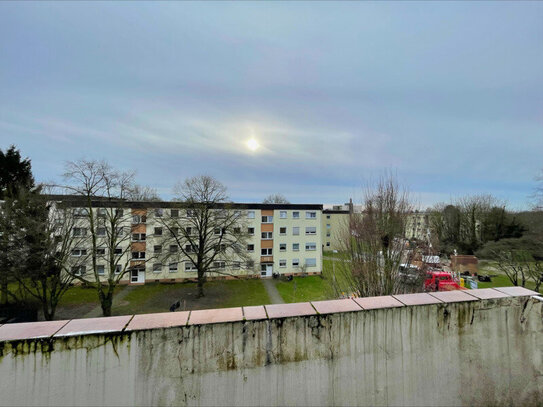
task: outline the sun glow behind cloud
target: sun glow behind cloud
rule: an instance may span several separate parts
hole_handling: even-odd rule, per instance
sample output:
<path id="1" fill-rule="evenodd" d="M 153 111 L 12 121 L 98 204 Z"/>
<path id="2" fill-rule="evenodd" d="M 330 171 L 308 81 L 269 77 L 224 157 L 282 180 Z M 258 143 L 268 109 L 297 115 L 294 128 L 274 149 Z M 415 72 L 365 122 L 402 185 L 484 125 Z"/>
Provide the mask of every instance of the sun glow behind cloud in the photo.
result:
<path id="1" fill-rule="evenodd" d="M 260 146 L 258 142 L 255 138 L 250 138 L 246 143 L 247 147 L 250 151 L 255 152 Z"/>

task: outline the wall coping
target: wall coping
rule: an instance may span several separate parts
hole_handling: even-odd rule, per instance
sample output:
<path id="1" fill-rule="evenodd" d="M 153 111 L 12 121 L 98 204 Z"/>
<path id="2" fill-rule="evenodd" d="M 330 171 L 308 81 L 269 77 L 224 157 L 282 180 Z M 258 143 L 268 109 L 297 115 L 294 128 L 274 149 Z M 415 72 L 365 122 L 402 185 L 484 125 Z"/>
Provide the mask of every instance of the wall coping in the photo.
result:
<path id="1" fill-rule="evenodd" d="M 381 309 L 477 301 L 513 297 L 532 297 L 543 302 L 543 297 L 537 292 L 521 287 L 499 287 L 479 289 L 443 292 L 421 293 L 374 297 L 268 305 L 186 311 L 94 318 L 7 324 L 0 325 L 0 342 L 31 340 L 39 340 L 75 336 L 129 332 L 134 331 L 231 322 L 237 322 L 320 315 L 348 312 L 357 312 Z"/>

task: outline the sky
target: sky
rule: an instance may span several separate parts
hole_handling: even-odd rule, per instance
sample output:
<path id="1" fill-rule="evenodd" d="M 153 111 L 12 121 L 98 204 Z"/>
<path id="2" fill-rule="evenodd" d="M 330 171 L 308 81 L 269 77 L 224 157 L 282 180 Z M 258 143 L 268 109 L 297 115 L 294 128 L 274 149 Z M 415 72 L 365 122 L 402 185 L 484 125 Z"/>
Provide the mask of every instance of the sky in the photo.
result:
<path id="1" fill-rule="evenodd" d="M 270 193 L 281 193 L 294 203 L 340 203 L 361 200 L 363 187 L 385 172 L 394 172 L 422 207 L 468 194 L 491 193 L 515 209 L 527 209 L 537 174 L 543 169 L 543 2 L 160 2 L 38 2 L 0 2 L 0 149 L 15 144 L 31 162 L 37 181 L 60 182 L 66 160 L 104 159 L 121 170 L 136 170 L 138 183 L 156 188 L 163 199 L 170 199 L 175 182 L 200 174 L 212 175 L 226 185 L 231 199 L 241 202 L 259 202 Z M 260 146 L 253 152 L 246 145 L 253 138 Z"/>

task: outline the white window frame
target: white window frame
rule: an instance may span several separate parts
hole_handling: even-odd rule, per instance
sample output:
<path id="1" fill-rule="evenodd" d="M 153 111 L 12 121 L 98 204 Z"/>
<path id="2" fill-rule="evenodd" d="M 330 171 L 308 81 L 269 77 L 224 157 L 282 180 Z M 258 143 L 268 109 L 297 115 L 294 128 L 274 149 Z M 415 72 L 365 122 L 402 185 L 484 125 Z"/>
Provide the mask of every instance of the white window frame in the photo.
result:
<path id="1" fill-rule="evenodd" d="M 293 211 L 292 214 L 293 219 L 299 219 L 300 217 L 300 212 L 298 211 Z"/>
<path id="2" fill-rule="evenodd" d="M 287 248 L 287 247 L 286 243 L 280 243 L 279 247 L 279 251 L 282 252 L 286 252 Z"/>
<path id="3" fill-rule="evenodd" d="M 248 227 L 247 230 L 248 235 L 253 236 L 255 233 L 255 228 L 253 227 Z"/>
<path id="4" fill-rule="evenodd" d="M 306 211 L 306 219 L 316 219 L 317 217 L 317 212 L 315 211 Z"/>
<path id="5" fill-rule="evenodd" d="M 272 256 L 273 254 L 273 248 L 261 248 L 261 256 Z"/>
<path id="6" fill-rule="evenodd" d="M 247 218 L 250 219 L 255 219 L 255 211 L 247 211 Z"/>
<path id="7" fill-rule="evenodd" d="M 273 215 L 262 215 L 261 218 L 261 223 L 266 224 L 274 223 L 273 222 Z"/>
<path id="8" fill-rule="evenodd" d="M 280 219 L 287 219 L 287 211 L 280 211 Z"/>
<path id="9" fill-rule="evenodd" d="M 279 234 L 282 235 L 286 235 L 287 233 L 287 228 L 285 225 L 284 227 L 280 227 L 279 230 Z M 283 230 L 285 231 L 282 231 Z"/>
<path id="10" fill-rule="evenodd" d="M 306 242 L 305 245 L 305 251 L 316 251 L 316 246 L 317 246 L 315 242 Z"/>
<path id="11" fill-rule="evenodd" d="M 295 251 L 299 251 L 299 243 L 293 243 L 292 246 L 293 244 L 293 249 L 291 250 Z"/>
<path id="12" fill-rule="evenodd" d="M 279 267 L 282 268 L 286 268 L 287 259 L 286 261 L 286 259 L 283 259 L 279 260 Z"/>
<path id="13" fill-rule="evenodd" d="M 184 271 L 187 272 L 197 272 L 197 268 L 196 267 L 192 262 L 193 261 L 184 261 Z"/>
<path id="14" fill-rule="evenodd" d="M 299 267 L 299 259 L 295 258 L 296 259 L 292 259 L 292 267 L 296 267 L 295 268 Z"/>
<path id="15" fill-rule="evenodd" d="M 178 272 L 178 262 L 172 262 L 171 264 L 170 262 L 168 268 L 169 272 L 170 273 L 174 273 Z"/>
<path id="16" fill-rule="evenodd" d="M 298 236 L 300 233 L 300 227 L 298 226 L 294 226 L 296 227 L 292 227 L 293 234 L 294 236 Z"/>
<path id="17" fill-rule="evenodd" d="M 145 259 L 145 251 L 132 251 L 131 254 L 131 259 L 138 260 Z M 134 257 L 134 253 L 135 254 L 137 253 L 136 257 Z"/>
<path id="18" fill-rule="evenodd" d="M 154 263 L 153 266 L 153 273 L 161 273 L 162 271 L 162 267 L 163 267 L 162 263 Z"/>
<path id="19" fill-rule="evenodd" d="M 97 265 L 97 274 L 100 275 L 105 275 L 105 265 Z"/>
<path id="20" fill-rule="evenodd" d="M 318 228 L 314 227 L 306 227 L 305 230 L 305 234 L 308 235 L 316 235 L 317 231 L 315 230 Z"/>
<path id="21" fill-rule="evenodd" d="M 253 244 L 247 244 L 247 251 L 250 252 L 254 252 L 255 248 L 254 250 L 255 245 Z M 252 249 L 249 248 L 252 246 Z"/>
<path id="22" fill-rule="evenodd" d="M 261 232 L 261 239 L 264 240 L 272 240 L 273 238 L 273 232 Z"/>
<path id="23" fill-rule="evenodd" d="M 316 267 L 317 264 L 316 259 L 317 258 L 307 258 L 306 257 L 305 262 L 306 267 Z M 312 260 L 313 260 L 310 265 L 309 261 Z"/>

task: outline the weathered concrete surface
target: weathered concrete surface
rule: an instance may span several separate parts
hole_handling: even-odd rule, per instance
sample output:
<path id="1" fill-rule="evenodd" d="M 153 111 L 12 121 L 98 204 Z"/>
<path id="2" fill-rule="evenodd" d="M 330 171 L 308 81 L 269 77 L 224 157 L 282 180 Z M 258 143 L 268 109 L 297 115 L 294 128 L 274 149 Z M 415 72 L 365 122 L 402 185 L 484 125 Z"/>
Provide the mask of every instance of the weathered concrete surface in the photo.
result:
<path id="1" fill-rule="evenodd" d="M 447 303 L 276 319 L 224 323 L 24 341 L 0 342 L 0 405 L 347 405 L 417 405 L 450 406 L 456 405 L 529 406 L 543 405 L 543 340 L 542 301 L 527 296 L 454 303 Z"/>

